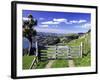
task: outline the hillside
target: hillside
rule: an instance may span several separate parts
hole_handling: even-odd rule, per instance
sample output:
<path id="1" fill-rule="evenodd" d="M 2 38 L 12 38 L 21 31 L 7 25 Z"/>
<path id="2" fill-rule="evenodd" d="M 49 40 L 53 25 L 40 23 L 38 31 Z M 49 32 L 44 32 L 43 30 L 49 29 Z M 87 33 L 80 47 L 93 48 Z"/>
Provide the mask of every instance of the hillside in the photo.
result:
<path id="1" fill-rule="evenodd" d="M 90 35 L 92 33 L 88 32 L 90 33 L 87 33 L 77 39 L 73 40 L 66 45 L 72 46 L 76 46 L 80 45 L 81 41 L 83 44 L 83 45 L 82 49 L 83 47 L 82 51 L 83 49 L 82 54 L 83 52 L 82 58 L 75 58 L 74 61 L 75 65 L 78 66 L 90 66 L 91 64 L 91 59 L 90 55 L 91 57 L 90 51 L 91 53 L 91 49 L 90 46 L 91 48 L 91 43 L 89 42 L 91 42 L 90 38 L 91 40 Z"/>
<path id="2" fill-rule="evenodd" d="M 74 64 L 74 67 L 81 67 L 82 65 L 82 67 L 86 66 L 90 66 L 91 64 L 91 55 L 90 52 L 91 52 L 90 48 L 91 50 L 90 45 L 91 47 L 90 38 L 91 40 L 90 35 L 91 32 L 89 32 L 84 34 L 83 34 L 79 36 L 78 38 L 70 40 L 69 42 L 65 40 L 66 41 L 61 41 L 62 39 L 62 37 L 60 38 L 60 43 L 58 43 L 58 46 L 62 46 L 60 45 L 64 44 L 62 45 L 72 47 L 77 46 L 75 47 L 80 46 L 81 42 L 83 44 L 82 47 L 82 58 L 74 58 L 72 59 Z M 51 56 L 55 54 L 54 52 L 52 54 L 52 50 L 53 52 L 54 50 L 54 48 L 46 48 L 48 49 L 44 49 L 40 50 L 41 54 L 41 55 L 45 55 L 46 56 L 40 58 L 45 60 L 41 61 L 41 59 L 37 65 L 36 69 L 45 68 L 47 68 L 45 67 L 49 64 L 51 65 L 48 67 L 53 68 L 59 68 L 66 67 L 70 67 L 69 64 L 69 60 L 67 59 L 63 59 L 62 57 L 65 57 L 66 55 L 66 52 L 65 51 L 61 53 L 63 54 L 59 55 L 62 56 L 61 58 L 62 58 L 61 60 L 57 59 L 53 61 L 52 60 L 48 60 L 46 55 L 47 55 Z M 28 69 L 30 65 L 32 61 L 30 58 L 32 56 L 27 56 L 27 60 L 25 56 L 24 55 L 24 61 L 23 59 L 24 62 L 23 67 L 24 69 Z M 30 64 L 27 63 L 28 60 L 30 60 Z M 78 37 L 76 36 L 75 35 L 74 33 L 74 36 L 75 37 Z M 56 45 L 51 45 L 54 46 Z M 67 39 L 66 37 L 65 39 Z M 63 56 L 64 54 L 65 56 Z M 52 61 L 52 65 L 51 63 Z M 29 66 L 27 66 L 28 64 Z"/>

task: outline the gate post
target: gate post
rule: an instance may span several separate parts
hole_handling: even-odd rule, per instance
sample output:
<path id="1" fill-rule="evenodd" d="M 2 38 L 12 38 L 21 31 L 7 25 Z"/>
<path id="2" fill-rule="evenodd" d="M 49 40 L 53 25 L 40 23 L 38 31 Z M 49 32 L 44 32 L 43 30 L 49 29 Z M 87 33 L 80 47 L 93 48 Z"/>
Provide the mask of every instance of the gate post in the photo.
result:
<path id="1" fill-rule="evenodd" d="M 58 51 L 57 46 L 56 44 L 56 52 L 55 59 L 57 59 L 57 55 Z"/>
<path id="2" fill-rule="evenodd" d="M 38 55 L 39 57 L 38 52 L 38 46 L 37 39 L 35 43 L 36 45 L 36 53 L 37 63 L 38 61 Z"/>
<path id="3" fill-rule="evenodd" d="M 70 47 L 68 45 L 67 52 L 67 56 L 66 57 L 67 59 L 71 58 L 70 55 Z"/>
<path id="4" fill-rule="evenodd" d="M 83 50 L 82 49 L 83 43 L 81 41 L 80 50 L 80 56 L 82 59 L 82 54 Z"/>

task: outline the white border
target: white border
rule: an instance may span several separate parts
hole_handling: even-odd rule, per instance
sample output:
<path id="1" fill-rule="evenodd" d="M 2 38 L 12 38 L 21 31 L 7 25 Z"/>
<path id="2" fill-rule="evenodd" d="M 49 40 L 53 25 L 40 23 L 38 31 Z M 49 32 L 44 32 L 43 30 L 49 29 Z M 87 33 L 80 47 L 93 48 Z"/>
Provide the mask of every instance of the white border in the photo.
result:
<path id="1" fill-rule="evenodd" d="M 95 38 L 96 24 L 95 20 L 96 22 L 95 17 L 95 11 L 96 13 L 95 9 L 86 8 L 66 7 L 53 6 L 41 5 L 36 5 L 32 4 L 34 5 L 21 4 L 17 4 L 17 75 L 18 77 L 23 76 L 28 76 L 43 75 L 57 74 L 61 74 L 66 73 L 64 74 L 72 73 L 76 73 L 91 72 L 95 72 L 95 70 L 96 66 L 95 68 L 96 62 L 95 64 L 96 52 L 95 54 L 96 49 L 95 48 L 94 49 L 96 40 Z M 23 8 L 25 10 L 34 10 L 47 11 L 51 11 L 66 12 L 78 12 L 87 13 L 91 13 L 91 26 L 92 24 L 91 29 L 91 36 L 92 34 L 91 39 L 92 40 L 91 43 L 92 43 L 91 48 L 91 66 L 89 67 L 79 67 L 65 68 L 61 68 L 57 69 L 59 68 L 53 69 L 55 68 L 51 69 L 40 69 L 26 70 L 22 70 L 22 12 Z"/>

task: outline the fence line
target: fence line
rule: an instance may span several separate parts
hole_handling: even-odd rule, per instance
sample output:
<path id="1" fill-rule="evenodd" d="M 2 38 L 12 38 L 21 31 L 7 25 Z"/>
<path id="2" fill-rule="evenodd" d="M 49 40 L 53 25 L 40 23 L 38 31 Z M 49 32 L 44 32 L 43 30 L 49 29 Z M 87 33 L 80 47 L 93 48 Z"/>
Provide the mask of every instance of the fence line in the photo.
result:
<path id="1" fill-rule="evenodd" d="M 47 58 L 55 59 L 60 58 L 64 59 L 73 58 L 80 58 L 78 57 L 82 58 L 82 54 L 83 50 L 82 52 L 83 43 L 81 42 L 82 43 L 78 46 L 70 46 L 72 47 L 66 46 L 45 46 L 48 48 L 47 52 L 48 50 L 47 54 Z M 46 54 L 45 52 L 44 54 Z"/>
<path id="2" fill-rule="evenodd" d="M 38 58 L 36 57 L 35 57 L 32 62 L 29 69 L 35 68 L 35 66 L 36 66 L 38 62 Z"/>
<path id="3" fill-rule="evenodd" d="M 37 65 L 38 61 L 38 45 L 37 41 L 35 42 L 36 46 L 36 52 L 35 56 L 36 56 L 33 60 L 29 69 L 31 69 L 35 67 Z"/>
<path id="4" fill-rule="evenodd" d="M 49 59 L 63 59 L 76 58 L 80 58 L 78 57 L 82 58 L 82 54 L 83 50 L 82 52 L 83 43 L 81 42 L 82 43 L 78 46 L 70 46 L 72 47 L 66 46 L 46 46 L 49 50 L 51 47 L 51 52 L 47 52 L 47 53 L 46 57 Z M 33 60 L 31 64 L 30 69 L 35 68 L 38 62 L 38 54 L 39 56 L 38 51 L 38 45 L 37 40 L 35 44 L 36 44 L 36 56 Z M 45 54 L 46 54 L 46 53 L 42 53 Z M 42 59 L 42 56 L 41 57 Z"/>

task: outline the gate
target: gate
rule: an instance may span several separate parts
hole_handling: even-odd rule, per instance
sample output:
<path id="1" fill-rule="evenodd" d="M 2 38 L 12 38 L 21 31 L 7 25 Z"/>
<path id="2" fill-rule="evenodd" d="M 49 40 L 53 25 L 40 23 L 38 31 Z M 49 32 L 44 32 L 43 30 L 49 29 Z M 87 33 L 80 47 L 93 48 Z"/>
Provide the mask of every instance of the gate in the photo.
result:
<path id="1" fill-rule="evenodd" d="M 68 46 L 46 46 L 46 50 L 43 50 L 46 52 L 42 53 L 41 54 L 41 59 L 44 59 L 42 58 L 47 59 L 63 59 L 76 58 L 82 58 L 82 42 L 81 45 L 77 46 L 70 46 L 72 47 Z"/>

